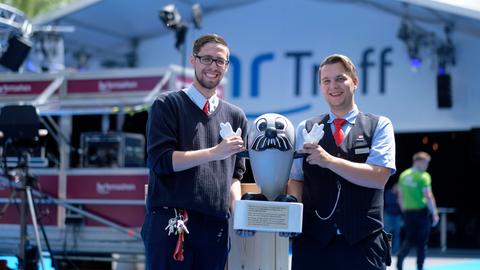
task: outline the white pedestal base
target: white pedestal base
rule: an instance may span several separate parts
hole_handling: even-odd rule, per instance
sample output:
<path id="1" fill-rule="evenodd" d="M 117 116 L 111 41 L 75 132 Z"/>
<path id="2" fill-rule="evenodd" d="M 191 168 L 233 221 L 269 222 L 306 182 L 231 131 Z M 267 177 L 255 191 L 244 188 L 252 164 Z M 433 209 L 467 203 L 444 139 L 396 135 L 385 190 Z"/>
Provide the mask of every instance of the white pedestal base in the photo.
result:
<path id="1" fill-rule="evenodd" d="M 268 232 L 287 232 L 302 233 L 303 204 L 299 203 L 284 202 L 266 201 L 242 200 L 237 200 L 235 205 L 234 226 L 234 230 L 250 230 Z"/>

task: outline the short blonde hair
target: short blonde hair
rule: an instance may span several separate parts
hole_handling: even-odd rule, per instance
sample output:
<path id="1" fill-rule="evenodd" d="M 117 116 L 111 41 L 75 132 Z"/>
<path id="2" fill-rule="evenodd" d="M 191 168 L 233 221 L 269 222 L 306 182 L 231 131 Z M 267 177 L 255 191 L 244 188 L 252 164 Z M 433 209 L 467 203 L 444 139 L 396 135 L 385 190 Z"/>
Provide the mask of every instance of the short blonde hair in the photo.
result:
<path id="1" fill-rule="evenodd" d="M 431 158 L 430 154 L 426 153 L 426 152 L 421 151 L 416 153 L 413 156 L 413 161 L 422 160 L 430 161 L 431 159 Z"/>
<path id="2" fill-rule="evenodd" d="M 319 77 L 321 77 L 321 68 L 326 65 L 330 64 L 341 63 L 344 67 L 348 75 L 353 78 L 357 80 L 358 80 L 358 76 L 357 73 L 356 68 L 351 59 L 344 55 L 340 54 L 334 54 L 327 56 L 321 63 L 319 69 Z"/>

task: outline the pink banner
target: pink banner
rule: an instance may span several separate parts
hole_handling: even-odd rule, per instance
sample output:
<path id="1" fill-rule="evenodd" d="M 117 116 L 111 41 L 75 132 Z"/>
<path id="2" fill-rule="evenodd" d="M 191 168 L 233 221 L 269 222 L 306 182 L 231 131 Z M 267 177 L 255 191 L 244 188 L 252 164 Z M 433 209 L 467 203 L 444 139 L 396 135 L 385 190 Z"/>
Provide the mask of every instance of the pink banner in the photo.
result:
<path id="1" fill-rule="evenodd" d="M 148 181 L 148 175 L 72 175 L 67 176 L 67 199 L 126 199 L 133 200 L 144 199 L 144 186 Z"/>
<path id="2" fill-rule="evenodd" d="M 37 95 L 42 93 L 53 81 L 24 81 L 22 82 L 0 82 L 0 96 L 6 96 L 27 95 Z"/>
<path id="3" fill-rule="evenodd" d="M 33 188 L 39 190 L 45 194 L 50 195 L 54 197 L 58 197 L 58 176 L 54 175 L 43 175 L 37 177 L 38 181 L 38 185 L 34 185 Z M 43 204 L 39 203 L 37 204 L 39 212 L 36 217 L 40 217 L 42 224 L 47 225 L 56 225 L 57 221 L 57 205 L 51 204 Z M 19 211 L 16 205 L 12 202 L 8 206 L 7 210 L 4 216 L 0 219 L 0 223 L 7 224 L 19 224 L 20 220 Z M 14 189 L 10 185 L 1 183 L 0 186 L 0 198 L 10 198 L 13 193 Z M 20 199 L 20 191 L 16 191 L 14 198 Z M 29 223 L 31 224 L 30 212 L 27 212 L 29 219 Z M 0 203 L 0 210 L 5 204 Z"/>
<path id="4" fill-rule="evenodd" d="M 153 76 L 151 77 L 137 77 L 115 78 L 94 79 L 86 80 L 69 80 L 67 83 L 67 93 L 71 94 L 88 93 L 108 93 L 125 92 L 146 91 L 150 91 L 159 83 L 163 76 Z"/>
<path id="5" fill-rule="evenodd" d="M 67 199 L 107 199 L 130 200 L 144 200 L 145 196 L 145 185 L 148 181 L 148 174 L 138 175 L 100 175 L 71 175 L 67 176 Z M 131 227 L 140 227 L 143 221 L 145 205 L 86 205 L 85 210 L 107 219 L 120 225 Z M 103 226 L 94 220 L 86 219 L 85 224 L 88 226 Z"/>

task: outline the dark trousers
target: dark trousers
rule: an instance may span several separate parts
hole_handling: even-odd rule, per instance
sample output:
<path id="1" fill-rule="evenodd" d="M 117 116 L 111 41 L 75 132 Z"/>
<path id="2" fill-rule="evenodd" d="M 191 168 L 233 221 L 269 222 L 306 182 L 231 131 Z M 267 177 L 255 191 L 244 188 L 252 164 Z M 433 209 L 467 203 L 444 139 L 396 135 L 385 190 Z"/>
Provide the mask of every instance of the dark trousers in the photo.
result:
<path id="1" fill-rule="evenodd" d="M 417 251 L 417 269 L 422 270 L 426 255 L 427 250 L 430 231 L 431 223 L 429 212 L 427 208 L 419 210 L 409 210 L 405 211 L 404 216 L 404 226 L 405 230 L 406 238 L 401 247 L 398 253 L 397 264 L 397 270 L 403 270 L 403 262 L 412 247 L 415 247 Z"/>
<path id="2" fill-rule="evenodd" d="M 354 269 L 369 270 L 385 270 L 386 266 L 385 262 L 389 248 L 383 237 L 382 232 L 377 232 L 355 244 L 351 245 L 346 241 L 342 235 L 336 235 L 327 246 L 322 247 L 314 237 L 302 235 L 293 239 L 292 248 L 292 270 L 306 270 L 317 269 L 340 270 L 350 270 Z"/>
<path id="3" fill-rule="evenodd" d="M 184 261 L 174 261 L 173 256 L 174 250 L 177 242 L 178 236 L 173 234 L 169 236 L 165 228 L 168 224 L 169 219 L 175 216 L 174 210 L 161 208 L 153 211 L 147 211 L 141 233 L 144 242 L 146 258 L 146 270 L 224 270 L 228 254 L 228 220 L 221 220 L 205 215 L 188 211 L 189 220 L 186 224 L 190 234 L 185 234 L 184 247 Z"/>

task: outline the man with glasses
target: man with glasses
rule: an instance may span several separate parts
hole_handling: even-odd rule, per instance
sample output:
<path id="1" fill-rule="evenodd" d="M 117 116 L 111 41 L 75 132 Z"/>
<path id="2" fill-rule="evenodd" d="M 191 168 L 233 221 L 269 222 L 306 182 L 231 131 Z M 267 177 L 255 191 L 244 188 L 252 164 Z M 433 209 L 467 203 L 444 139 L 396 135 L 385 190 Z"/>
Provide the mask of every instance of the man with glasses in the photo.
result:
<path id="1" fill-rule="evenodd" d="M 157 98 L 151 108 L 147 125 L 147 164 L 150 170 L 145 220 L 142 229 L 142 235 L 146 251 L 146 269 L 224 270 L 228 251 L 228 221 L 234 200 L 239 199 L 241 195 L 239 182 L 245 170 L 244 160 L 235 154 L 245 150 L 244 144 L 247 122 L 244 112 L 239 108 L 219 98 L 216 94 L 216 89 L 228 69 L 229 61 L 229 47 L 221 36 L 214 34 L 208 34 L 198 38 L 193 45 L 193 52 L 190 58 L 195 74 L 194 82 L 186 89 L 164 93 Z M 221 125 L 229 122 L 232 130 L 237 130 L 234 135 L 220 137 Z"/>

